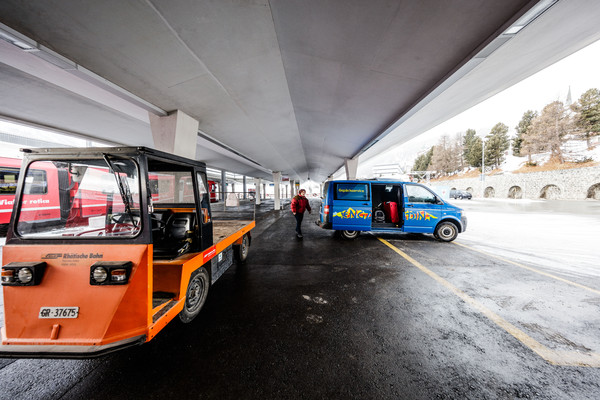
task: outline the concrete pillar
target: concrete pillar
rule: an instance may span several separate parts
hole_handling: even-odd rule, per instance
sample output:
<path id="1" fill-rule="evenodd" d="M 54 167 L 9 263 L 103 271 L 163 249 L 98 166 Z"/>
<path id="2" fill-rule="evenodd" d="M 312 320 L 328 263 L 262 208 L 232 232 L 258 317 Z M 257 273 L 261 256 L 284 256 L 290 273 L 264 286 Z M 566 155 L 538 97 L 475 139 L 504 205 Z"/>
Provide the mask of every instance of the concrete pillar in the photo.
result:
<path id="1" fill-rule="evenodd" d="M 247 184 L 246 177 L 244 174 L 243 179 L 243 199 L 247 199 Z"/>
<path id="2" fill-rule="evenodd" d="M 255 192 L 256 200 L 256 205 L 260 205 L 261 203 L 262 192 L 261 188 L 262 184 L 262 180 L 260 178 L 256 178 L 255 181 L 255 186 L 256 194 Z"/>
<path id="3" fill-rule="evenodd" d="M 226 199 L 227 190 L 226 171 L 222 170 L 221 171 L 221 185 L 220 198 L 223 203 Z"/>
<path id="4" fill-rule="evenodd" d="M 281 172 L 273 172 L 274 192 L 274 208 L 275 210 L 279 210 L 281 209 L 280 196 L 281 196 L 280 192 Z"/>
<path id="5" fill-rule="evenodd" d="M 196 159 L 197 139 L 199 122 L 181 111 L 177 110 L 164 117 L 159 116 L 149 113 L 149 117 L 154 143 L 156 149 L 188 158 L 192 159 Z"/>
<path id="6" fill-rule="evenodd" d="M 345 159 L 345 165 L 346 179 L 348 180 L 352 180 L 356 179 L 358 164 L 358 156 L 355 157 L 351 159 Z"/>

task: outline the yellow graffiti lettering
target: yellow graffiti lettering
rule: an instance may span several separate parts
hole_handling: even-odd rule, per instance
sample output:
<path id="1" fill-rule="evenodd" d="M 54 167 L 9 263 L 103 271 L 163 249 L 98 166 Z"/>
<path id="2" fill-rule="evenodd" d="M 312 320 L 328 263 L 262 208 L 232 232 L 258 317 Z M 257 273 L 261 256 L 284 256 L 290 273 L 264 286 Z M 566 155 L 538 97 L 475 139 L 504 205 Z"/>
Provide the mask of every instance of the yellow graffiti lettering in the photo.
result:
<path id="1" fill-rule="evenodd" d="M 371 213 L 368 213 L 361 210 L 355 210 L 351 208 L 338 212 L 333 214 L 333 217 L 337 217 L 345 219 L 355 219 L 353 218 L 367 219 L 371 218 Z"/>
<path id="2" fill-rule="evenodd" d="M 437 219 L 437 217 L 425 211 L 405 211 L 405 220 L 423 220 L 428 221 L 432 219 Z"/>

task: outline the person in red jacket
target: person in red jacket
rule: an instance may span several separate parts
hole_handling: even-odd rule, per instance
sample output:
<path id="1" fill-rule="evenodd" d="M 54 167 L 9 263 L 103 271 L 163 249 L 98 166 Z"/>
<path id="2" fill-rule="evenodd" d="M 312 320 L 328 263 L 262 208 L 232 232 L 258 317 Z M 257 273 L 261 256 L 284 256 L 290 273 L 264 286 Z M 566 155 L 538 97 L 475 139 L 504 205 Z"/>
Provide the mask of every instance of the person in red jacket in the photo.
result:
<path id="1" fill-rule="evenodd" d="M 297 238 L 302 238 L 301 226 L 303 218 L 304 213 L 307 209 L 310 214 L 311 212 L 311 208 L 308 200 L 305 196 L 306 190 L 304 189 L 300 189 L 297 196 L 294 197 L 291 202 L 291 210 L 295 217 L 297 222 L 296 227 Z"/>

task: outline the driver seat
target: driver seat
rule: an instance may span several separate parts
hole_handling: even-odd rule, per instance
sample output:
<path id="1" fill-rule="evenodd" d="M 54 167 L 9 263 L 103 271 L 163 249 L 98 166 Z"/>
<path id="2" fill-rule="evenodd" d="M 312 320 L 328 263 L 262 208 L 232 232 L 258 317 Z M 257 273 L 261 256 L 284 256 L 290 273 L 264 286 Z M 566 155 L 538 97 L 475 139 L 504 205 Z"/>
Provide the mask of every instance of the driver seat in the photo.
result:
<path id="1" fill-rule="evenodd" d="M 154 257 L 172 259 L 180 256 L 191 250 L 193 242 L 194 231 L 196 223 L 196 217 L 195 213 L 174 213 L 171 211 L 166 220 L 164 227 L 164 231 L 161 238 L 154 241 Z"/>

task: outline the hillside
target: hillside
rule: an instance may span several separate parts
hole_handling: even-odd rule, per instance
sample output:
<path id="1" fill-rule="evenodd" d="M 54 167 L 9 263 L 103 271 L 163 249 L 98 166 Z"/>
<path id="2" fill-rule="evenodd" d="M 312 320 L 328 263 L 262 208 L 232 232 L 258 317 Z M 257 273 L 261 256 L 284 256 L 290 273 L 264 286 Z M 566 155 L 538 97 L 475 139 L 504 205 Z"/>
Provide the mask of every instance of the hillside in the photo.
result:
<path id="1" fill-rule="evenodd" d="M 518 173 L 527 173 L 547 171 L 580 168 L 592 167 L 600 165 L 600 140 L 596 140 L 592 150 L 586 148 L 586 143 L 582 141 L 571 141 L 566 143 L 564 147 L 564 154 L 566 162 L 560 163 L 556 160 L 550 159 L 550 153 L 539 154 L 532 156 L 532 162 L 536 165 L 528 165 L 528 157 L 518 157 L 514 156 L 509 152 L 504 161 L 499 168 L 491 171 L 486 170 L 486 175 L 491 175 L 500 174 L 505 172 Z M 467 178 L 477 178 L 481 173 L 479 169 L 470 167 L 458 173 L 434 179 L 431 181 L 440 181 Z"/>

